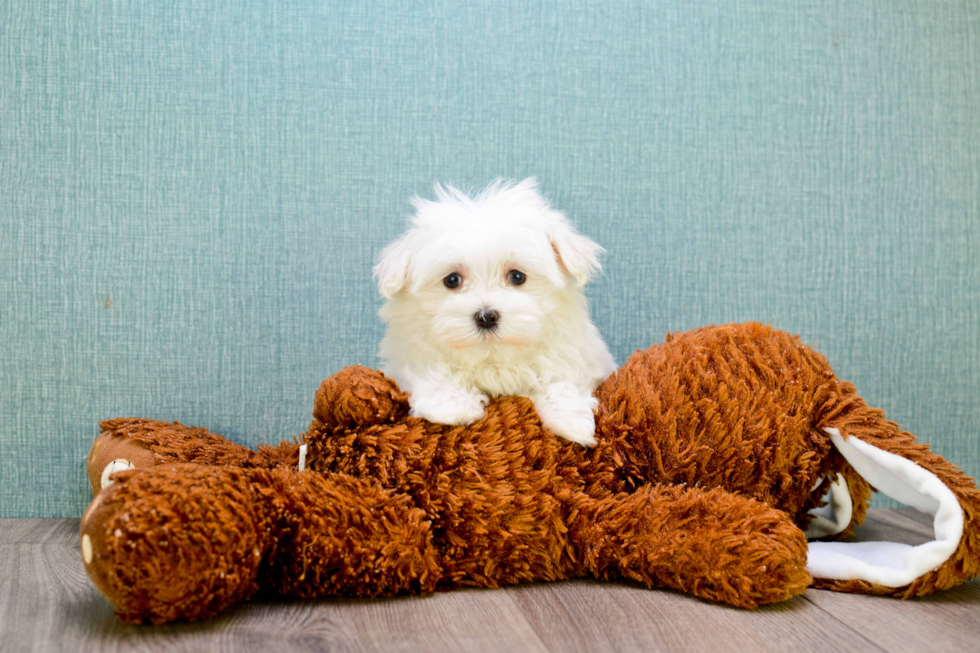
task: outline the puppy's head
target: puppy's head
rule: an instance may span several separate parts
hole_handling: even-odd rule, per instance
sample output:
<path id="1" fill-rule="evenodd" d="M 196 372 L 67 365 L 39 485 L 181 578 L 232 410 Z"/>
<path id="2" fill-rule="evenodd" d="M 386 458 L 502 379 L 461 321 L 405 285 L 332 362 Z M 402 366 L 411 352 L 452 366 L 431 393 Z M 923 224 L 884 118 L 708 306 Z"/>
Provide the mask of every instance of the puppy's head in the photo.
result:
<path id="1" fill-rule="evenodd" d="M 600 267 L 597 257 L 603 248 L 577 232 L 561 213 L 551 208 L 539 192 L 533 178 L 516 184 L 497 182 L 473 198 L 451 187 L 435 189 L 436 200 L 413 199 L 416 212 L 407 233 L 382 251 L 374 271 L 381 295 L 388 300 L 380 315 L 394 327 L 423 330 L 429 339 L 454 349 L 524 346 L 546 336 L 546 321 L 560 309 L 563 297 L 575 296 Z"/>

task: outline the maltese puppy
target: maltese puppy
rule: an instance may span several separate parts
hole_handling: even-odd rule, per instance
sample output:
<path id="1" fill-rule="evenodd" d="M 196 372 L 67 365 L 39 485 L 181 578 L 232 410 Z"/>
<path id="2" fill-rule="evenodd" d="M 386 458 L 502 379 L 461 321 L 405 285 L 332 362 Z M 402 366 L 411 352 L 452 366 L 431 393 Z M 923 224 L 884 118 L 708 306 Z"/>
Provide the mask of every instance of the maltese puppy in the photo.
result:
<path id="1" fill-rule="evenodd" d="M 473 198 L 451 187 L 435 187 L 436 200 L 413 199 L 416 213 L 406 234 L 383 250 L 374 269 L 381 295 L 387 300 L 379 314 L 388 327 L 380 348 L 383 371 L 410 394 L 411 415 L 437 423 L 453 425 L 469 424 L 482 418 L 488 397 L 515 395 L 530 397 L 544 426 L 560 437 L 588 446 L 596 444 L 593 390 L 617 368 L 590 315 L 581 289 L 600 267 L 597 257 L 603 248 L 576 231 L 563 214 L 550 207 L 531 178 L 516 185 L 498 181 Z"/>

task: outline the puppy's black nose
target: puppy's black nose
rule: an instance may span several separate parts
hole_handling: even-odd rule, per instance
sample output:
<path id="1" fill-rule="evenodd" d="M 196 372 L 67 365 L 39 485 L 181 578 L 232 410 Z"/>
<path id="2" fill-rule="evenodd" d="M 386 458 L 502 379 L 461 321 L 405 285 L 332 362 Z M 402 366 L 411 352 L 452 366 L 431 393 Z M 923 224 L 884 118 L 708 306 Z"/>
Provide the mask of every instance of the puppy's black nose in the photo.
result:
<path id="1" fill-rule="evenodd" d="M 497 324 L 499 320 L 499 314 L 496 310 L 488 309 L 482 309 L 475 314 L 474 315 L 474 319 L 477 325 L 480 329 L 487 330 L 493 329 Z"/>

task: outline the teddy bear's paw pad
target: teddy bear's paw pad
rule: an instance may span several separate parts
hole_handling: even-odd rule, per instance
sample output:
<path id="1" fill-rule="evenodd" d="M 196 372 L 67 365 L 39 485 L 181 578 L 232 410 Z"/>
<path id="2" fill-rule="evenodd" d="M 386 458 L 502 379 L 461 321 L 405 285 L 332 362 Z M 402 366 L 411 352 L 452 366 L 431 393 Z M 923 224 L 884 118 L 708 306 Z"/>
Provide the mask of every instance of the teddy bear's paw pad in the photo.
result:
<path id="1" fill-rule="evenodd" d="M 82 535 L 81 542 L 81 548 L 83 556 L 83 560 L 86 565 L 91 564 L 93 557 L 93 549 L 90 535 L 86 533 Z"/>
<path id="2" fill-rule="evenodd" d="M 893 499 L 934 516 L 934 540 L 915 546 L 893 542 L 810 542 L 808 546 L 808 569 L 816 579 L 860 580 L 891 588 L 905 586 L 943 564 L 955 553 L 964 531 L 963 509 L 952 490 L 936 475 L 912 461 L 874 446 L 855 437 L 845 439 L 836 428 L 825 428 L 832 442 L 852 467 L 875 488 Z"/>
<path id="3" fill-rule="evenodd" d="M 135 467 L 128 459 L 119 458 L 108 463 L 104 468 L 101 475 L 101 483 L 100 487 L 103 489 L 107 487 L 113 483 L 113 480 L 110 478 L 112 474 L 130 469 L 134 469 Z"/>

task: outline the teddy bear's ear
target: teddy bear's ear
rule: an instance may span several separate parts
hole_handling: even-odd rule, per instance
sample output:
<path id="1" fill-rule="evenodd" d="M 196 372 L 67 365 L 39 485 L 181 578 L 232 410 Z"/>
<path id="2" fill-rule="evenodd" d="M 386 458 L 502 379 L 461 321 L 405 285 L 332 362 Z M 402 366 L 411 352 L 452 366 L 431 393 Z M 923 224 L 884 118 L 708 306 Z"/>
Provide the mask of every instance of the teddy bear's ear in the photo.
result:
<path id="1" fill-rule="evenodd" d="M 577 232 L 562 215 L 560 220 L 549 235 L 552 247 L 555 252 L 559 265 L 573 277 L 579 287 L 584 286 L 590 279 L 593 273 L 602 269 L 597 256 L 604 251 L 602 247 L 587 237 Z"/>
<path id="2" fill-rule="evenodd" d="M 376 264 L 373 269 L 373 274 L 377 281 L 379 292 L 384 299 L 390 299 L 408 284 L 408 272 L 411 259 L 411 249 L 407 241 L 407 237 L 403 237 L 383 249 Z"/>
<path id="3" fill-rule="evenodd" d="M 933 517 L 934 540 L 915 546 L 894 542 L 869 542 L 813 541 L 808 545 L 807 566 L 820 588 L 890 594 L 906 598 L 953 587 L 980 574 L 980 493 L 974 483 L 957 468 L 884 418 L 882 414 L 864 406 L 834 415 L 823 428 L 832 443 L 854 471 L 869 484 L 886 495 Z M 844 530 L 852 520 L 851 503 L 843 474 L 838 474 L 837 482 L 830 487 L 830 503 L 817 510 L 807 537 L 824 537 Z"/>

